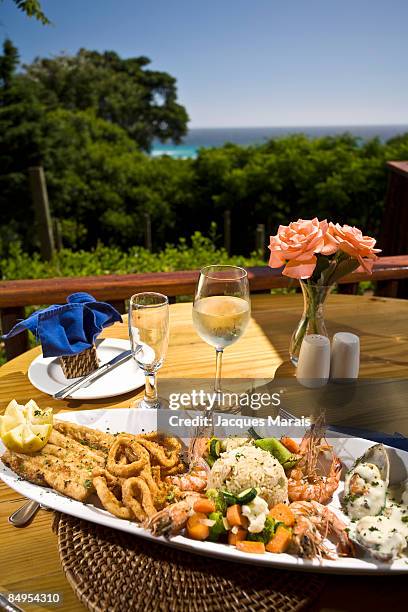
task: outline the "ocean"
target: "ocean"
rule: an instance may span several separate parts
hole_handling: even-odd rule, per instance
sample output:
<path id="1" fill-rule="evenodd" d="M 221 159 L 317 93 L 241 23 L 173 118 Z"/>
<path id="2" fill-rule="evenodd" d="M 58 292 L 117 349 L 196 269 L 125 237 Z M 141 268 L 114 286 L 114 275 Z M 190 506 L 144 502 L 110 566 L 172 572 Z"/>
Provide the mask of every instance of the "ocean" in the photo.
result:
<path id="1" fill-rule="evenodd" d="M 383 141 L 408 131 L 408 124 L 402 125 L 332 126 L 300 127 L 268 127 L 246 128 L 194 128 L 190 129 L 182 144 L 178 145 L 167 143 L 154 142 L 151 153 L 152 156 L 168 155 L 174 158 L 194 158 L 197 154 L 198 149 L 202 147 L 218 147 L 227 142 L 244 145 L 260 144 L 272 138 L 277 138 L 296 133 L 303 133 L 312 138 L 324 136 L 333 136 L 347 132 L 366 140 L 376 137 Z"/>

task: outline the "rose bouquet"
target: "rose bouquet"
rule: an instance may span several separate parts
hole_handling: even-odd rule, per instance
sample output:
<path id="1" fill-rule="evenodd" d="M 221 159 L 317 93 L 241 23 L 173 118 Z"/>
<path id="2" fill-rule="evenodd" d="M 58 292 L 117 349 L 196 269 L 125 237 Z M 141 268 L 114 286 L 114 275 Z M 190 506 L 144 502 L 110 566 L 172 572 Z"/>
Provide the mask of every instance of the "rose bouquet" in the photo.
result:
<path id="1" fill-rule="evenodd" d="M 358 228 L 315 219 L 309 220 L 299 220 L 286 226 L 279 226 L 277 235 L 270 237 L 270 254 L 269 266 L 273 268 L 284 267 L 282 274 L 299 280 L 304 298 L 304 313 L 292 337 L 290 355 L 292 362 L 296 364 L 303 339 L 306 334 L 313 333 L 327 335 L 323 315 L 323 305 L 334 284 L 342 277 L 361 267 L 367 272 L 371 274 L 373 264 L 380 250 L 375 248 L 376 241 L 373 237 L 364 236 Z"/>

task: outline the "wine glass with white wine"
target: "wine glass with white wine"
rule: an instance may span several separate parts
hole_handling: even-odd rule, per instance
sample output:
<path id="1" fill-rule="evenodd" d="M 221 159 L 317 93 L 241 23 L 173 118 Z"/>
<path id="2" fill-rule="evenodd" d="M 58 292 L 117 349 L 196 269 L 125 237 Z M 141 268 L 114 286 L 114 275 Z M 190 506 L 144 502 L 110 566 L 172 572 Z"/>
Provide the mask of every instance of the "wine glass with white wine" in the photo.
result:
<path id="1" fill-rule="evenodd" d="M 248 277 L 247 273 L 243 268 L 227 265 L 210 265 L 202 269 L 197 283 L 193 307 L 193 322 L 196 330 L 203 340 L 216 349 L 216 369 L 214 389 L 218 393 L 221 389 L 221 376 L 222 358 L 224 349 L 234 343 L 242 336 L 249 322 L 251 310 Z"/>

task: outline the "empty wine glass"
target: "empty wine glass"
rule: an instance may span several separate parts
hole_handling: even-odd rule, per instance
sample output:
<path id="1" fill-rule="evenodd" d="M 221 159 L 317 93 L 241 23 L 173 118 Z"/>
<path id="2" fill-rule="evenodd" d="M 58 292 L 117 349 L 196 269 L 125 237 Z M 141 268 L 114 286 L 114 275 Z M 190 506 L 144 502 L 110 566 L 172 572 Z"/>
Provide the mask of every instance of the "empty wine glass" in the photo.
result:
<path id="1" fill-rule="evenodd" d="M 197 283 L 193 307 L 193 322 L 196 330 L 202 339 L 216 349 L 216 370 L 214 388 L 216 392 L 220 392 L 222 359 L 223 351 L 226 347 L 236 342 L 244 332 L 250 319 L 250 303 L 249 286 L 247 273 L 243 268 L 227 265 L 210 265 L 202 269 Z"/>
<path id="2" fill-rule="evenodd" d="M 169 336 L 169 305 L 168 298 L 160 293 L 144 292 L 133 295 L 130 300 L 128 321 L 129 329 L 129 334 L 133 356 L 137 364 L 145 374 L 145 391 L 144 398 L 138 403 L 138 407 L 145 408 L 160 408 L 161 404 L 157 392 L 156 373 L 163 363 L 167 351 Z"/>

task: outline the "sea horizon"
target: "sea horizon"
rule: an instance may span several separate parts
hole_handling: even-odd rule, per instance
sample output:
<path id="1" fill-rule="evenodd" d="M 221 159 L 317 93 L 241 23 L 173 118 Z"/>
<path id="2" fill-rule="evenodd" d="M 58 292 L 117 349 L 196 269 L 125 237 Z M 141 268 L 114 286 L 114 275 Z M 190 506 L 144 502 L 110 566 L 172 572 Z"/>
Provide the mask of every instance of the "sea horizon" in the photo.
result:
<path id="1" fill-rule="evenodd" d="M 165 155 L 181 159 L 196 157 L 197 153 L 200 148 L 220 147 L 227 142 L 245 146 L 263 143 L 270 139 L 283 137 L 292 134 L 301 133 L 311 138 L 316 138 L 324 136 L 334 136 L 345 133 L 349 133 L 358 138 L 365 140 L 377 137 L 384 142 L 395 136 L 408 132 L 408 124 L 401 124 L 334 125 L 316 126 L 285 126 L 273 127 L 269 126 L 259 127 L 219 127 L 191 128 L 180 144 L 154 142 L 151 153 L 154 157 Z"/>

